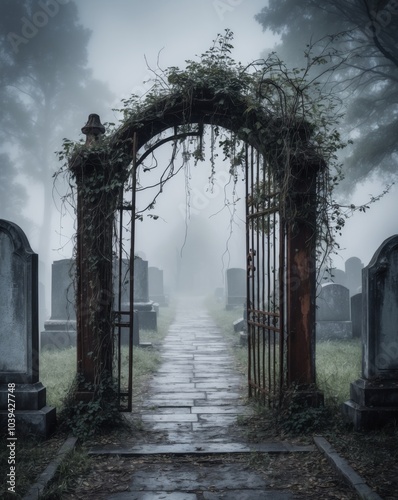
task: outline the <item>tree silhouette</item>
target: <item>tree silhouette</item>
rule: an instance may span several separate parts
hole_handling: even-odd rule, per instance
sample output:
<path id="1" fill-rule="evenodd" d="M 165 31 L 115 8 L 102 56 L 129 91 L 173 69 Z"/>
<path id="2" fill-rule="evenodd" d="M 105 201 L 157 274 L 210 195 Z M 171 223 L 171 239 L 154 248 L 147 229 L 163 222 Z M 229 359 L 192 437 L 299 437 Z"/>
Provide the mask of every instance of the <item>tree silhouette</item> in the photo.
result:
<path id="1" fill-rule="evenodd" d="M 322 63 L 320 71 L 334 68 L 333 73 L 326 73 L 323 81 L 339 92 L 346 109 L 346 126 L 345 133 L 354 139 L 354 144 L 349 155 L 345 160 L 345 172 L 347 184 L 365 179 L 372 174 L 382 175 L 387 178 L 396 177 L 398 145 L 398 117 L 397 113 L 398 97 L 398 46 L 397 42 L 398 22 L 398 3 L 394 0 L 303 0 L 299 2 L 293 0 L 271 1 L 256 17 L 263 27 L 281 35 L 281 41 L 277 48 L 278 53 L 287 62 L 296 66 L 305 58 L 317 56 Z"/>
<path id="2" fill-rule="evenodd" d="M 54 213 L 53 184 L 52 174 L 57 170 L 57 160 L 54 153 L 61 148 L 62 138 L 70 134 L 75 135 L 93 109 L 99 112 L 110 103 L 111 95 L 106 85 L 94 79 L 88 65 L 87 48 L 91 32 L 79 24 L 78 10 L 75 3 L 63 0 L 3 0 L 1 6 L 0 31 L 3 35 L 0 41 L 0 62 L 2 69 L 0 80 L 0 100 L 2 108 L 0 119 L 0 134 L 3 152 L 13 160 L 13 169 L 8 169 L 3 190 L 15 190 L 14 183 L 17 177 L 25 179 L 27 184 L 36 183 L 41 185 L 43 212 L 43 220 L 35 222 L 40 226 L 39 251 L 42 260 L 47 261 L 50 253 L 51 221 Z M 10 197 L 10 202 L 17 213 L 21 210 L 21 191 L 18 196 Z"/>

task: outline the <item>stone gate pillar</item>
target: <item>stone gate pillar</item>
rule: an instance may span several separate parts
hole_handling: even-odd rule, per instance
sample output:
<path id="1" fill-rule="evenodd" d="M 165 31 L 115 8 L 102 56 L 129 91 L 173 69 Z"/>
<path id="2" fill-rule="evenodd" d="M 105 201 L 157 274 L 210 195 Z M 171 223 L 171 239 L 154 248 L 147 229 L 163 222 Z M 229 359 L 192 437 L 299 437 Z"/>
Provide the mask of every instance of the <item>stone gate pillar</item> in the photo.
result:
<path id="1" fill-rule="evenodd" d="M 287 222 L 287 378 L 289 386 L 295 385 L 304 389 L 315 384 L 315 328 L 316 264 L 316 181 L 318 172 L 321 167 L 321 160 L 316 160 L 311 163 L 299 163 L 291 165 L 291 181 L 290 192 L 287 209 L 288 213 Z"/>
<path id="2" fill-rule="evenodd" d="M 104 153 L 99 147 L 99 138 L 106 131 L 97 115 L 90 115 L 88 122 L 81 130 L 87 137 L 85 146 L 72 160 L 69 167 L 76 181 L 77 193 L 76 291 L 77 371 L 85 381 L 79 389 L 77 399 L 91 399 L 102 376 L 112 372 L 113 343 L 112 338 L 112 235 L 114 215 L 114 206 L 118 195 L 108 186 L 111 175 L 110 166 Z M 87 382 L 93 384 L 94 390 L 87 389 Z"/>

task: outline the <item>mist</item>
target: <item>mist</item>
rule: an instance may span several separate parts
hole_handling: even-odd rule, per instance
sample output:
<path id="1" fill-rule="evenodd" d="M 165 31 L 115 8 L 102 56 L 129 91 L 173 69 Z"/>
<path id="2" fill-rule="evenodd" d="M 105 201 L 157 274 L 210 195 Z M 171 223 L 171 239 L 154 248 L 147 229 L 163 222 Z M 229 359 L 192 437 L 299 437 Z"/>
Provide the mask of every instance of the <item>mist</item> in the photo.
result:
<path id="1" fill-rule="evenodd" d="M 16 222 L 24 230 L 40 260 L 40 277 L 45 293 L 42 297 L 42 322 L 49 316 L 52 261 L 74 256 L 75 213 L 64 196 L 70 191 L 64 177 L 52 178 L 62 165 L 55 152 L 61 150 L 63 137 L 76 141 L 85 139 L 80 131 L 90 113 L 99 113 L 102 123 L 119 121 L 121 102 L 132 94 L 143 95 L 151 87 L 155 72 L 170 66 L 184 67 L 186 60 L 194 59 L 209 48 L 218 34 L 229 28 L 235 33 L 233 58 L 247 65 L 275 48 L 281 38 L 264 29 L 254 17 L 268 3 L 264 0 L 208 0 L 200 2 L 193 0 L 145 1 L 117 0 L 51 1 L 52 9 L 45 15 L 44 2 L 30 2 L 28 10 L 15 0 L 1 2 L 2 19 L 1 28 L 5 37 L 2 61 L 1 175 L 2 183 L 0 217 Z M 223 287 L 226 268 L 246 266 L 244 181 L 243 176 L 234 184 L 230 179 L 228 163 L 218 151 L 214 184 L 209 183 L 211 167 L 208 152 L 206 161 L 191 164 L 167 183 L 157 200 L 153 212 L 158 218 L 144 217 L 142 222 L 137 222 L 136 249 L 150 264 L 164 270 L 166 287 L 172 292 L 214 293 L 215 287 Z M 342 249 L 334 257 L 336 267 L 342 268 L 347 257 L 357 256 L 366 264 L 383 240 L 398 231 L 396 218 L 385 215 L 395 213 L 397 192 L 396 187 L 364 214 L 358 214 L 348 220 L 339 240 Z M 360 204 L 383 191 L 384 181 L 366 180 L 351 186 L 348 196 L 351 203 Z M 136 199 L 141 209 L 152 195 L 143 190 Z M 159 153 L 160 167 L 168 161 L 169 151 L 164 147 Z M 152 178 L 143 173 L 139 180 L 150 185 Z M 176 159 L 176 165 L 182 162 L 181 157 Z"/>

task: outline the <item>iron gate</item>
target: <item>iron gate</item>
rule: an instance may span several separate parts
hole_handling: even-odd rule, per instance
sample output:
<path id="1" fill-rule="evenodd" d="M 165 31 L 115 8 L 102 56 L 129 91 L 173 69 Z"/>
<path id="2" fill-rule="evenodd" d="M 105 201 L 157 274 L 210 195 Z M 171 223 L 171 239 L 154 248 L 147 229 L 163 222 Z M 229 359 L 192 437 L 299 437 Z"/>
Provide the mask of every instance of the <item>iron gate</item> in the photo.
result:
<path id="1" fill-rule="evenodd" d="M 285 379 L 286 351 L 285 319 L 286 273 L 286 228 L 280 212 L 280 190 L 274 174 L 262 155 L 253 148 L 246 147 L 246 237 L 247 259 L 247 317 L 248 339 L 248 380 L 249 396 L 258 398 L 272 406 L 280 400 Z"/>
<path id="2" fill-rule="evenodd" d="M 132 412 L 133 368 L 133 344 L 134 332 L 138 327 L 138 320 L 134 312 L 134 260 L 135 238 L 135 219 L 137 171 L 136 150 L 136 135 L 134 135 L 133 144 L 133 158 L 131 174 L 125 185 L 121 188 L 119 197 L 120 203 L 116 214 L 115 237 L 115 246 L 113 268 L 114 286 L 114 358 L 113 377 L 117 384 L 118 402 L 120 411 Z"/>

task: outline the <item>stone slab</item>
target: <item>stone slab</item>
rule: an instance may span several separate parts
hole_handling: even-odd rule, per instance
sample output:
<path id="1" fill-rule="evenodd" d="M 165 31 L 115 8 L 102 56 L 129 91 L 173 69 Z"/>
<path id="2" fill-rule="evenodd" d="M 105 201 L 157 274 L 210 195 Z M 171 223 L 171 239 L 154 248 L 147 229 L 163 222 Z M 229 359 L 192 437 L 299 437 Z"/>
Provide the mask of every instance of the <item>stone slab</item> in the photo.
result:
<path id="1" fill-rule="evenodd" d="M 351 400 L 348 400 L 342 406 L 342 411 L 347 420 L 353 423 L 355 431 L 364 430 L 370 430 L 381 427 L 398 420 L 398 407 L 370 407 L 362 406 Z"/>
<path id="2" fill-rule="evenodd" d="M 158 393 L 154 395 L 151 395 L 149 399 L 153 402 L 156 403 L 156 401 L 161 400 L 168 400 L 172 401 L 177 400 L 181 398 L 191 399 L 195 400 L 196 399 L 205 399 L 206 395 L 205 392 L 201 391 L 199 392 L 189 392 L 183 393 L 183 397 L 181 394 L 177 393 Z"/>
<path id="3" fill-rule="evenodd" d="M 315 448 L 311 445 L 293 445 L 289 443 L 281 442 L 271 442 L 258 444 L 230 443 L 218 443 L 197 442 L 187 444 L 183 443 L 169 444 L 146 444 L 129 447 L 122 447 L 114 445 L 100 446 L 96 446 L 91 448 L 88 453 L 90 455 L 118 455 L 122 456 L 159 455 L 167 454 L 174 455 L 203 455 L 242 454 L 249 454 L 254 452 L 275 454 L 294 453 L 304 453 L 313 452 Z"/>
<path id="4" fill-rule="evenodd" d="M 144 403 L 143 408 L 157 407 L 161 408 L 162 407 L 193 407 L 194 405 L 194 400 L 192 399 L 173 399 L 172 402 L 168 399 L 150 399 L 150 400 Z"/>
<path id="5" fill-rule="evenodd" d="M 191 407 L 183 406 L 174 406 L 172 407 L 168 406 L 164 406 L 160 408 L 158 406 L 156 409 L 156 414 L 160 414 L 164 415 L 171 414 L 190 414 L 191 412 Z M 145 409 L 145 407 L 144 406 L 141 413 L 142 415 L 153 414 L 153 409 L 149 408 Z"/>
<path id="6" fill-rule="evenodd" d="M 143 421 L 168 422 L 198 422 L 198 416 L 191 414 L 145 414 L 141 416 Z"/>
<path id="7" fill-rule="evenodd" d="M 223 406 L 219 405 L 220 406 L 205 406 L 197 406 L 192 408 L 191 410 L 193 414 L 248 414 L 252 412 L 249 408 L 242 406 L 226 406 L 228 405 Z"/>
<path id="8" fill-rule="evenodd" d="M 15 411 L 16 428 L 18 436 L 33 434 L 37 437 L 46 439 L 52 435 L 56 428 L 56 408 L 46 406 L 38 410 L 25 410 Z M 0 428 L 7 428 L 8 411 L 0 410 Z"/>
<path id="9" fill-rule="evenodd" d="M 195 384 L 191 383 L 179 382 L 161 382 L 157 381 L 151 384 L 151 389 L 158 393 L 191 392 L 195 390 Z"/>
<path id="10" fill-rule="evenodd" d="M 15 410 L 39 410 L 45 406 L 46 406 L 46 389 L 40 381 L 34 384 L 16 384 L 15 389 L 13 393 L 15 402 Z M 8 385 L 4 384 L 0 384 L 0 410 L 6 410 L 8 407 Z"/>
<path id="11" fill-rule="evenodd" d="M 147 492 L 137 491 L 135 492 L 129 492 L 117 493 L 113 495 L 108 496 L 106 500 L 197 500 L 198 496 L 194 493 L 180 492 L 173 492 L 153 491 Z"/>

